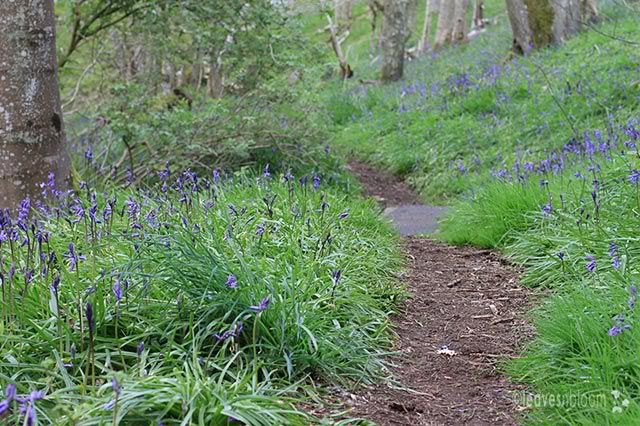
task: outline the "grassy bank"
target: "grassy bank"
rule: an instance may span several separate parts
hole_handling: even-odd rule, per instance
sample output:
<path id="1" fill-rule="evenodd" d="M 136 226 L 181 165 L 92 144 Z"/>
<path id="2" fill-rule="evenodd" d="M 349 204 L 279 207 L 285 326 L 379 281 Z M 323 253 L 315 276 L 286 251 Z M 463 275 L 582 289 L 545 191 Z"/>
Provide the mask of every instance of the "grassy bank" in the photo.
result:
<path id="1" fill-rule="evenodd" d="M 9 422 L 24 422 L 35 416 L 43 423 L 64 424 L 152 423 L 175 424 L 225 424 L 236 419 L 247 424 L 303 424 L 311 420 L 294 406 L 301 396 L 313 391 L 312 381 L 344 384 L 374 380 L 381 362 L 381 353 L 391 343 L 388 316 L 403 293 L 392 278 L 399 267 L 395 233 L 379 218 L 376 207 L 354 196 L 344 194 L 318 176 L 295 177 L 264 174 L 258 178 L 234 176 L 226 180 L 199 177 L 192 173 L 174 174 L 161 172 L 159 185 L 142 190 L 120 190 L 104 194 L 85 187 L 76 193 L 59 193 L 52 183 L 45 188 L 53 207 L 23 204 L 17 221 L 3 216 L 0 234 L 3 294 L 0 378 L 10 386 L 1 392 Z M 18 397 L 10 398 L 15 384 Z"/>
<path id="2" fill-rule="evenodd" d="M 383 87 L 348 84 L 345 92 L 338 89 L 327 96 L 329 117 L 335 128 L 334 142 L 346 153 L 364 158 L 407 178 L 429 201 L 442 202 L 469 191 L 484 183 L 490 175 L 520 160 L 538 157 L 560 146 L 586 129 L 605 128 L 611 115 L 621 120 L 632 118 L 638 112 L 638 69 L 640 58 L 636 46 L 622 42 L 618 39 L 634 39 L 638 22 L 634 16 L 625 16 L 618 8 L 606 7 L 603 15 L 610 17 L 595 30 L 585 32 L 560 47 L 547 49 L 525 58 L 511 58 L 509 51 L 511 40 L 509 23 L 503 12 L 495 11 L 496 23 L 467 45 L 446 50 L 419 59 L 408 67 L 406 79 L 397 84 Z"/>

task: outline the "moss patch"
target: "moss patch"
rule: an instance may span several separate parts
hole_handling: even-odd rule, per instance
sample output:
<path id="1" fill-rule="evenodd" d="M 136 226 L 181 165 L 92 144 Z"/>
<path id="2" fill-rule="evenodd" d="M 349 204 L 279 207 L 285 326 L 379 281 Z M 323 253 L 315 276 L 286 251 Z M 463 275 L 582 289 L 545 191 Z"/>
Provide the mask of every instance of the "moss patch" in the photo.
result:
<path id="1" fill-rule="evenodd" d="M 528 10 L 528 16 L 529 22 L 533 35 L 534 47 L 539 48 L 549 46 L 553 41 L 553 32 L 554 10 L 551 4 L 550 0 L 525 0 Z"/>

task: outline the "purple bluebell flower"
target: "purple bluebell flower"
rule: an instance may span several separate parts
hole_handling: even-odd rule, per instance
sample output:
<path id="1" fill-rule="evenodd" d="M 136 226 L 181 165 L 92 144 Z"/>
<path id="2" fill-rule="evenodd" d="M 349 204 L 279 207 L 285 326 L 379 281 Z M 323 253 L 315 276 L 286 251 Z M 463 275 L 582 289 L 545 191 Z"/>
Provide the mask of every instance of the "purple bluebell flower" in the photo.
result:
<path id="1" fill-rule="evenodd" d="M 169 165 L 169 162 L 166 162 L 165 165 L 164 169 L 160 171 L 157 173 L 159 178 L 162 182 L 166 182 L 170 177 L 171 173 Z"/>
<path id="2" fill-rule="evenodd" d="M 73 220 L 73 223 L 77 223 L 82 221 L 85 217 L 85 209 L 80 199 L 76 198 L 70 208 L 71 213 L 75 216 L 75 220 Z"/>
<path id="3" fill-rule="evenodd" d="M 588 259 L 588 263 L 586 264 L 586 268 L 589 272 L 593 273 L 596 269 L 596 261 L 594 256 L 592 255 L 587 255 L 586 258 L 587 261 Z"/>
<path id="4" fill-rule="evenodd" d="M 265 231 L 265 225 L 263 224 L 258 224 L 256 228 L 256 235 L 260 237 L 261 237 L 264 235 Z"/>
<path id="5" fill-rule="evenodd" d="M 15 384 L 8 384 L 5 391 L 5 399 L 9 401 L 12 401 L 16 398 L 17 394 L 17 389 Z"/>
<path id="6" fill-rule="evenodd" d="M 127 212 L 130 219 L 134 219 L 139 211 L 139 206 L 137 202 L 135 201 L 133 197 L 129 197 L 125 203 L 126 208 L 127 206 Z"/>
<path id="7" fill-rule="evenodd" d="M 116 303 L 119 303 L 121 300 L 123 295 L 122 290 L 119 279 L 116 279 L 116 280 L 113 287 L 113 291 L 116 301 Z"/>
<path id="8" fill-rule="evenodd" d="M 613 319 L 614 325 L 609 329 L 608 334 L 610 336 L 616 336 L 622 333 L 627 330 L 631 329 L 631 325 L 625 323 L 625 315 L 622 313 L 617 315 Z"/>
<path id="9" fill-rule="evenodd" d="M 25 198 L 25 199 L 21 201 L 18 212 L 18 216 L 16 224 L 21 229 L 26 232 L 27 230 L 27 226 L 31 209 L 31 202 L 29 198 Z"/>
<path id="10" fill-rule="evenodd" d="M 263 172 L 263 177 L 268 179 L 269 177 L 270 179 L 271 175 L 269 169 L 269 164 L 268 164 L 264 167 Z"/>
<path id="11" fill-rule="evenodd" d="M 250 306 L 249 309 L 254 312 L 259 313 L 264 311 L 267 310 L 270 304 L 270 297 L 266 296 L 268 297 L 263 298 L 259 304 L 257 305 Z"/>
<path id="12" fill-rule="evenodd" d="M 59 285 L 61 281 L 60 275 L 56 275 L 53 280 L 51 285 L 51 289 L 57 296 Z"/>
<path id="13" fill-rule="evenodd" d="M 125 180 L 126 186 L 128 186 L 132 185 L 135 181 L 135 176 L 134 172 L 131 168 L 127 168 L 125 172 Z"/>
<path id="14" fill-rule="evenodd" d="M 347 219 L 349 216 L 349 211 L 348 209 L 339 214 L 338 218 L 341 220 Z"/>
<path id="15" fill-rule="evenodd" d="M 321 184 L 321 180 L 320 176 L 316 175 L 314 175 L 313 180 L 313 186 L 314 190 L 318 190 L 319 189 Z"/>
<path id="16" fill-rule="evenodd" d="M 640 129 L 636 129 L 632 124 L 627 125 L 627 126 L 624 133 L 635 141 L 640 140 Z"/>
<path id="17" fill-rule="evenodd" d="M 214 336 L 218 343 L 219 342 L 223 342 L 234 336 L 234 334 L 233 330 L 227 330 L 222 333 L 218 333 L 214 334 Z"/>
<path id="18" fill-rule="evenodd" d="M 639 181 L 640 183 L 640 171 L 636 170 L 638 169 L 633 169 L 629 175 L 628 178 L 629 183 L 638 184 Z"/>
<path id="19" fill-rule="evenodd" d="M 238 288 L 237 278 L 235 275 L 231 274 L 229 276 L 228 274 L 227 280 L 225 285 L 229 288 L 234 289 Z"/>
<path id="20" fill-rule="evenodd" d="M 136 348 L 136 352 L 138 357 L 139 357 L 143 354 L 145 347 L 144 341 L 140 341 Z"/>
<path id="21" fill-rule="evenodd" d="M 119 396 L 121 392 L 121 388 L 122 389 L 116 377 L 114 376 L 112 379 L 112 389 L 115 394 Z"/>
<path id="22" fill-rule="evenodd" d="M 610 337 L 616 336 L 623 332 L 622 328 L 616 324 L 609 329 L 608 334 Z"/>
<path id="23" fill-rule="evenodd" d="M 242 332 L 244 328 L 244 324 L 240 321 L 230 329 L 225 331 L 221 333 L 214 334 L 214 336 L 218 342 L 223 342 L 233 337 L 235 338 L 239 337 Z"/>
<path id="24" fill-rule="evenodd" d="M 68 247 L 68 251 L 65 255 L 69 262 L 69 272 L 73 272 L 77 267 L 80 260 L 86 260 L 86 257 L 83 255 L 79 255 L 76 251 L 74 243 L 70 243 Z"/>
<path id="25" fill-rule="evenodd" d="M 546 203 L 542 208 L 542 210 L 543 214 L 547 216 L 551 215 L 552 211 L 552 204 L 550 203 Z"/>
<path id="26" fill-rule="evenodd" d="M 221 175 L 220 170 L 216 168 L 216 169 L 213 170 L 212 175 L 213 181 L 214 183 L 218 183 L 220 181 Z"/>
<path id="27" fill-rule="evenodd" d="M 331 276 L 332 274 L 332 280 L 334 284 L 335 285 L 336 285 L 340 282 L 342 275 L 342 271 L 340 270 L 333 270 Z"/>
<path id="28" fill-rule="evenodd" d="M 84 156 L 86 160 L 90 163 L 92 162 L 94 157 L 93 152 L 91 147 L 89 147 L 85 152 Z"/>
<path id="29" fill-rule="evenodd" d="M 618 256 L 614 256 L 612 259 L 612 265 L 614 269 L 619 269 L 620 267 L 620 260 Z"/>

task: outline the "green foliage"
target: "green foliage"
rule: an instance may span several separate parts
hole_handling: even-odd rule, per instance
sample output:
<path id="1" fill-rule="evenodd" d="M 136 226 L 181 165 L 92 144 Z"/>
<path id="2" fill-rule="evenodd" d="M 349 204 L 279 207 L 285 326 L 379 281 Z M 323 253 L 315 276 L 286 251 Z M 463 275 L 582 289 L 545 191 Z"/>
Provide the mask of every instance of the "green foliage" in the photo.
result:
<path id="1" fill-rule="evenodd" d="M 482 185 L 492 173 L 517 159 L 539 156 L 575 137 L 574 129 L 606 128 L 611 113 L 622 119 L 633 117 L 638 111 L 639 86 L 637 68 L 640 64 L 637 49 L 608 35 L 615 33 L 619 39 L 637 40 L 637 15 L 628 14 L 613 22 L 605 22 L 594 31 L 586 31 L 560 47 L 539 51 L 527 57 L 508 60 L 511 36 L 508 21 L 503 19 L 465 46 L 453 48 L 419 59 L 407 67 L 405 81 L 390 86 L 371 88 L 347 88 L 351 101 L 340 100 L 345 105 L 356 106 L 359 112 L 351 111 L 355 120 L 342 120 L 335 125 L 334 143 L 347 155 L 362 157 L 405 176 L 431 202 L 445 201 Z M 334 108 L 336 96 L 332 91 L 325 96 L 327 108 Z M 618 9 L 605 8 L 604 14 L 619 14 Z M 370 102 L 372 92 L 382 102 Z M 463 175 L 458 170 L 460 161 L 466 171 Z"/>
<path id="2" fill-rule="evenodd" d="M 392 343 L 388 317 L 404 294 L 393 278 L 400 265 L 396 234 L 370 203 L 339 192 L 325 183 L 301 185 L 294 179 L 237 176 L 223 183 L 206 182 L 189 172 L 165 181 L 168 186 L 116 191 L 105 198 L 87 188 L 70 199 L 70 206 L 62 206 L 56 215 L 37 217 L 38 229 L 47 233 L 47 242 L 36 250 L 35 235 L 26 227 L 31 243 L 20 248 L 14 242 L 0 242 L 0 256 L 17 265 L 2 298 L 0 386 L 15 382 L 21 395 L 37 389 L 46 391 L 46 398 L 35 402 L 40 420 L 55 424 L 104 424 L 113 421 L 129 424 L 225 424 L 235 418 L 250 425 L 307 424 L 310 418 L 293 405 L 308 391 L 313 392 L 310 380 L 347 385 L 376 380 L 384 351 Z M 93 305 L 94 333 L 89 333 L 91 321 L 84 308 Z M 54 291 L 52 281 L 58 274 L 62 279 Z M 75 243 L 75 265 L 68 243 Z M 42 272 L 26 278 L 30 267 Z M 121 387 L 117 393 L 112 386 L 114 376 Z M 15 410 L 9 421 L 24 418 Z"/>
<path id="3" fill-rule="evenodd" d="M 151 96 L 143 85 L 128 84 L 114 86 L 111 93 L 113 102 L 94 120 L 89 121 L 85 118 L 76 122 L 70 122 L 78 142 L 74 149 L 78 153 L 76 166 L 90 181 L 95 179 L 124 182 L 141 181 L 154 176 L 167 162 L 175 168 L 200 170 L 209 173 L 215 168 L 233 170 L 245 166 L 259 169 L 269 164 L 274 171 L 290 168 L 296 171 L 323 170 L 327 172 L 338 167 L 336 158 L 325 155 L 321 142 L 324 134 L 322 129 L 309 122 L 309 116 L 314 112 L 301 101 L 297 101 L 296 109 L 286 106 L 287 94 L 278 99 L 270 99 L 264 95 L 249 98 L 212 100 L 205 97 L 196 98 L 192 105 L 172 95 Z M 84 152 L 93 152 L 93 161 L 86 162 Z"/>
<path id="4" fill-rule="evenodd" d="M 554 12 L 552 4 L 549 0 L 527 0 L 525 3 L 528 11 L 527 16 L 532 30 L 535 47 L 539 48 L 549 46 L 553 41 L 553 30 Z"/>
<path id="5" fill-rule="evenodd" d="M 494 182 L 481 189 L 469 200 L 464 200 L 456 203 L 442 224 L 440 237 L 454 244 L 468 244 L 491 248 L 503 245 L 520 233 L 529 229 L 534 222 L 534 217 L 547 198 L 546 190 L 536 183 L 510 183 Z"/>

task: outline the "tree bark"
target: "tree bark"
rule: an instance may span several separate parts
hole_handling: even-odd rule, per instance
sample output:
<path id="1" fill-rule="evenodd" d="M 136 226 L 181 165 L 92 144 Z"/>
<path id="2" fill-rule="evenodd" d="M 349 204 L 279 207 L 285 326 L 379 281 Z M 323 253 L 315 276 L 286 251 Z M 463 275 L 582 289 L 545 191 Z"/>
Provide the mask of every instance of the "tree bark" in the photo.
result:
<path id="1" fill-rule="evenodd" d="M 207 88 L 207 92 L 209 96 L 215 99 L 223 98 L 222 97 L 224 94 L 224 82 L 222 70 L 223 63 L 222 58 L 222 52 L 214 52 L 211 56 L 211 61 L 208 80 Z"/>
<path id="2" fill-rule="evenodd" d="M 352 16 L 353 0 L 334 0 L 335 16 L 337 24 L 340 29 L 347 29 L 350 27 Z"/>
<path id="3" fill-rule="evenodd" d="M 372 57 L 377 49 L 378 44 L 377 41 L 378 19 L 379 15 L 383 12 L 384 6 L 383 8 L 382 0 L 368 0 L 368 5 L 371 18 L 371 27 L 370 50 Z"/>
<path id="4" fill-rule="evenodd" d="M 69 178 L 69 162 L 64 143 L 64 130 L 58 83 L 58 69 L 56 57 L 54 5 L 53 0 L 17 0 L 0 2 L 0 98 L 0 208 L 13 208 L 24 198 L 39 198 L 42 192 L 40 184 L 46 182 L 50 172 L 54 173 L 59 184 L 65 185 Z"/>
<path id="5" fill-rule="evenodd" d="M 429 46 L 429 40 L 431 29 L 431 25 L 433 18 L 434 13 L 433 8 L 433 0 L 426 0 L 425 9 L 425 17 L 422 31 L 420 39 L 418 46 L 418 53 L 424 53 L 428 50 Z"/>
<path id="6" fill-rule="evenodd" d="M 453 30 L 455 22 L 455 0 L 449 0 L 447 1 L 441 1 L 440 7 L 434 45 L 434 49 L 439 49 L 452 42 L 453 38 Z"/>
<path id="7" fill-rule="evenodd" d="M 526 54 L 532 49 L 545 47 L 551 44 L 561 43 L 582 29 L 586 23 L 597 19 L 597 11 L 596 0 L 507 0 L 507 9 L 513 33 L 513 52 L 520 54 Z"/>
<path id="8" fill-rule="evenodd" d="M 453 35 L 452 36 L 453 43 L 458 44 L 463 43 L 468 41 L 467 34 L 468 33 L 466 19 L 466 12 L 468 8 L 469 0 L 455 0 L 454 19 Z"/>
<path id="9" fill-rule="evenodd" d="M 473 8 L 472 31 L 479 31 L 485 27 L 484 16 L 484 0 L 474 0 Z"/>
<path id="10" fill-rule="evenodd" d="M 382 82 L 387 82 L 400 80 L 403 76 L 404 66 L 405 47 L 407 39 L 408 31 L 407 27 L 408 21 L 408 4 L 409 0 L 385 0 L 384 5 L 384 11 L 382 31 L 382 40 L 383 60 L 381 70 L 381 78 Z"/>

